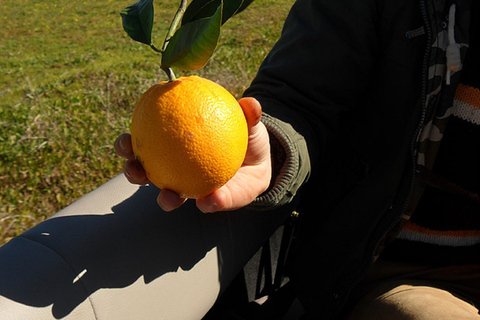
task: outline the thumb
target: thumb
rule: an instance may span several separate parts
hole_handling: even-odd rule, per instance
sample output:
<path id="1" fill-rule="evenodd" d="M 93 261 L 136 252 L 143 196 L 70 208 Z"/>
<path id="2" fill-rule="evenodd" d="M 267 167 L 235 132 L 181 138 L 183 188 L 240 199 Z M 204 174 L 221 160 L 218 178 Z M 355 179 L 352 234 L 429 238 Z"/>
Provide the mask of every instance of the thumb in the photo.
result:
<path id="1" fill-rule="evenodd" d="M 262 115 L 262 108 L 259 102 L 255 98 L 249 97 L 244 97 L 246 98 L 242 98 L 238 101 L 243 111 L 249 128 L 253 127 L 260 122 Z"/>

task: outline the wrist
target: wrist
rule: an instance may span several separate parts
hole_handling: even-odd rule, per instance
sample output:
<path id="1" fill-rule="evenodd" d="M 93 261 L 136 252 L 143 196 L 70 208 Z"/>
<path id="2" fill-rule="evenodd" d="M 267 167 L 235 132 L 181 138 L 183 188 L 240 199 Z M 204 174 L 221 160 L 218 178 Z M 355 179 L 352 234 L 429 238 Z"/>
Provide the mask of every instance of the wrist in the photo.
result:
<path id="1" fill-rule="evenodd" d="M 272 173 L 269 186 L 266 191 L 254 200 L 251 205 L 253 208 L 272 209 L 283 205 L 292 201 L 301 185 L 307 180 L 310 173 L 310 160 L 306 144 L 305 139 L 288 124 L 272 117 L 267 114 L 263 114 L 262 120 L 268 131 L 270 139 L 271 169 Z"/>

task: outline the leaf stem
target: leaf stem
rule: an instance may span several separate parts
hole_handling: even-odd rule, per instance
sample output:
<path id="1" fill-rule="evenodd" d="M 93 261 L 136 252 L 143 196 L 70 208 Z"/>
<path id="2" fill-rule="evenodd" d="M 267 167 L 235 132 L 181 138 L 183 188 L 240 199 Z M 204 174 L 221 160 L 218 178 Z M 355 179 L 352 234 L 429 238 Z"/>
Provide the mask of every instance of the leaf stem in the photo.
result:
<path id="1" fill-rule="evenodd" d="M 152 48 L 155 52 L 162 53 L 163 51 L 157 48 L 152 44 L 150 44 L 151 50 Z"/>
<path id="2" fill-rule="evenodd" d="M 176 79 L 176 77 L 172 69 L 168 67 L 166 68 L 162 68 L 163 71 L 167 74 L 169 81 L 169 82 L 177 80 Z"/>
<path id="3" fill-rule="evenodd" d="M 184 14 L 187 7 L 188 0 L 181 0 L 180 6 L 179 7 L 173 19 L 169 29 L 162 47 L 161 52 L 164 52 L 169 42 L 173 36 L 178 26 L 182 19 Z"/>

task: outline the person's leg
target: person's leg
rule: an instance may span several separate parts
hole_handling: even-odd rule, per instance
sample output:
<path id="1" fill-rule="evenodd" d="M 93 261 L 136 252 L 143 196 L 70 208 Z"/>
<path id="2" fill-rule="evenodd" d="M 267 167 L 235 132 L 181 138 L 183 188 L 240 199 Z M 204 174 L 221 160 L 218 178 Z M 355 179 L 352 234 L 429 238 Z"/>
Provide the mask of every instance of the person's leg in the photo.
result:
<path id="1" fill-rule="evenodd" d="M 375 320 L 387 319 L 392 320 L 425 320 L 452 319 L 459 320 L 480 319 L 479 311 L 480 295 L 480 265 L 470 265 L 435 267 L 413 264 L 391 262 L 379 260 L 374 266 L 363 283 L 356 290 L 357 299 L 348 320 L 360 320 L 364 319 Z"/>
<path id="2" fill-rule="evenodd" d="M 384 283 L 374 289 L 360 300 L 348 320 L 439 320 L 443 319 L 460 320 L 480 320 L 479 310 L 475 306 L 459 297 L 445 290 L 435 287 L 430 284 L 412 281 L 395 281 Z"/>

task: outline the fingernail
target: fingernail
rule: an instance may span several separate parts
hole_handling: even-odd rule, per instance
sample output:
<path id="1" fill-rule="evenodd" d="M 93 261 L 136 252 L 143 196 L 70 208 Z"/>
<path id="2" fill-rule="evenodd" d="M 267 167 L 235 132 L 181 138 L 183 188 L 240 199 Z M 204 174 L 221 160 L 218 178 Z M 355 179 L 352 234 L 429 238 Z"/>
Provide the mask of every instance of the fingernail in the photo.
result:
<path id="1" fill-rule="evenodd" d="M 125 145 L 123 139 L 119 139 L 118 142 L 120 148 L 123 152 L 125 149 Z"/>
<path id="2" fill-rule="evenodd" d="M 219 211 L 220 207 L 218 203 L 216 202 L 211 202 L 207 204 L 205 204 L 200 208 L 199 209 L 204 213 L 213 213 Z"/>
<path id="3" fill-rule="evenodd" d="M 162 201 L 161 197 L 158 197 L 157 200 L 157 202 L 160 207 L 163 211 L 168 212 L 173 211 L 171 210 L 175 209 L 167 205 Z"/>
<path id="4" fill-rule="evenodd" d="M 128 178 L 131 178 L 131 176 L 127 169 L 125 167 L 124 171 L 124 175 Z"/>

